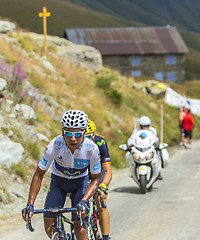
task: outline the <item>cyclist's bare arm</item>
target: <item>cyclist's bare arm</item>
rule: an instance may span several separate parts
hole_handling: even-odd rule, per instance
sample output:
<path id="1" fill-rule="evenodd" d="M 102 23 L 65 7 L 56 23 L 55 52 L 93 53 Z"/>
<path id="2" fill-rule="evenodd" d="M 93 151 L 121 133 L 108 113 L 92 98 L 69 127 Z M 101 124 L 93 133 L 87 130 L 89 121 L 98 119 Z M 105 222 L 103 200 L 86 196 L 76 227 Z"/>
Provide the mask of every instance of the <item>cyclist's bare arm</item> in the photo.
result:
<path id="1" fill-rule="evenodd" d="M 38 166 L 33 176 L 31 184 L 29 193 L 28 204 L 34 204 L 35 200 L 36 197 L 40 189 L 43 177 L 46 172 L 46 169 L 45 171 L 40 169 Z"/>
<path id="2" fill-rule="evenodd" d="M 102 166 L 105 174 L 102 182 L 104 184 L 105 184 L 107 187 L 110 182 L 112 178 L 112 175 L 111 164 L 105 164 Z"/>
<path id="3" fill-rule="evenodd" d="M 86 192 L 83 198 L 83 201 L 84 199 L 87 203 L 88 201 L 96 192 L 99 186 L 101 177 L 101 173 L 96 174 L 92 174 L 91 172 L 91 176 L 92 180 L 88 186 L 86 190 Z"/>
<path id="4" fill-rule="evenodd" d="M 34 205 L 35 200 L 38 193 L 40 189 L 43 177 L 46 172 L 46 169 L 45 171 L 40 169 L 38 166 L 33 176 L 29 192 L 29 196 L 27 204 L 31 204 Z M 23 217 L 26 222 L 26 217 L 24 213 L 23 216 Z M 34 213 L 30 213 L 30 216 L 34 215 L 32 214 Z"/>

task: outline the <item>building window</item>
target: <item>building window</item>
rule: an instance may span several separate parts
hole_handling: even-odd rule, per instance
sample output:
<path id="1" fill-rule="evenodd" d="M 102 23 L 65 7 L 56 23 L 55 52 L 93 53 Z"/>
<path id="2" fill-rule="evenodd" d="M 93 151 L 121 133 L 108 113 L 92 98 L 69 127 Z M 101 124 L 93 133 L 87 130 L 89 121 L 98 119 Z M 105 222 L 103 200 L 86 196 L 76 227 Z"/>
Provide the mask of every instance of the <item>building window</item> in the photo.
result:
<path id="1" fill-rule="evenodd" d="M 172 65 L 176 64 L 176 57 L 174 56 L 167 56 L 167 64 Z"/>
<path id="2" fill-rule="evenodd" d="M 132 64 L 133 66 L 137 66 L 141 64 L 141 58 L 139 57 L 132 57 Z"/>
<path id="3" fill-rule="evenodd" d="M 141 71 L 132 71 L 131 74 L 132 76 L 139 77 L 141 76 Z"/>
<path id="4" fill-rule="evenodd" d="M 170 81 L 176 81 L 176 73 L 167 73 L 167 80 Z"/>
<path id="5" fill-rule="evenodd" d="M 161 72 L 156 72 L 154 76 L 155 76 L 155 79 L 159 80 L 163 80 L 163 73 Z"/>

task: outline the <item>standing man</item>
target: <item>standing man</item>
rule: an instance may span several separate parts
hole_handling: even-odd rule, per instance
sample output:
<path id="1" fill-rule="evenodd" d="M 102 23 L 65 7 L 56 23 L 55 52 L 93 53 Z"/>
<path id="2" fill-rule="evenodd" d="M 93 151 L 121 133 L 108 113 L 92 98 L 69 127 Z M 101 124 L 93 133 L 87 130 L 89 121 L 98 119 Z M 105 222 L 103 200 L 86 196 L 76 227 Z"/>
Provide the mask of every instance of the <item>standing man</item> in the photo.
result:
<path id="1" fill-rule="evenodd" d="M 51 182 L 45 203 L 45 208 L 52 208 L 60 206 L 63 207 L 65 202 L 67 193 L 71 193 L 72 207 L 76 207 L 77 204 L 82 205 L 85 210 L 83 213 L 83 217 L 88 215 L 88 209 L 87 202 L 95 193 L 99 187 L 101 174 L 101 168 L 99 150 L 95 143 L 89 139 L 84 137 L 88 123 L 88 116 L 83 111 L 77 110 L 68 110 L 63 115 L 61 119 L 62 132 L 50 142 L 45 151 L 34 174 L 30 187 L 28 200 L 26 208 L 22 210 L 24 220 L 26 221 L 27 208 L 30 208 L 29 219 L 30 221 L 34 211 L 34 203 L 41 186 L 43 177 L 50 166 L 52 166 L 51 175 Z M 87 229 L 85 229 L 80 225 L 80 221 L 76 213 L 74 221 L 75 232 L 77 240 L 88 240 L 87 233 Z M 50 239 L 53 231 L 52 226 L 56 219 L 54 215 L 44 213 L 44 224 L 46 233 Z M 89 167 L 92 180 L 89 185 L 89 178 L 88 169 Z"/>
<path id="2" fill-rule="evenodd" d="M 187 112 L 183 119 L 182 124 L 182 126 L 184 130 L 184 144 L 185 148 L 191 148 L 192 140 L 192 130 L 193 130 L 195 126 L 194 119 L 192 115 L 189 113 L 191 112 L 190 109 L 187 109 Z M 189 145 L 187 145 L 187 138 L 189 138 Z"/>
<path id="3" fill-rule="evenodd" d="M 96 126 L 94 122 L 90 120 L 88 126 L 86 130 L 86 138 L 93 140 L 93 142 L 97 144 L 98 147 L 100 152 L 101 166 L 101 183 L 97 191 L 100 192 L 100 193 L 105 205 L 106 205 L 106 199 L 108 194 L 109 188 L 108 186 L 112 178 L 111 162 L 106 141 L 102 137 L 98 136 L 95 134 Z M 103 238 L 103 240 L 108 240 L 109 238 L 110 222 L 110 218 L 109 213 L 107 208 L 100 208 L 98 199 L 95 195 L 96 204 L 98 209 L 99 215 L 99 221 Z"/>

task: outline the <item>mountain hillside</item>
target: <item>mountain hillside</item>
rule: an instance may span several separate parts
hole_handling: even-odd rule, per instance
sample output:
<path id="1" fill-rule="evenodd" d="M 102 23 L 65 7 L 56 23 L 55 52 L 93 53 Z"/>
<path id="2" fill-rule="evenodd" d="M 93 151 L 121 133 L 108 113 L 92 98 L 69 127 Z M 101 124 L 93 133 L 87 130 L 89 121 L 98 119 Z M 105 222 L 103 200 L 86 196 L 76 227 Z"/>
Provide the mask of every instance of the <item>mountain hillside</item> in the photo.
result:
<path id="1" fill-rule="evenodd" d="M 47 19 L 47 33 L 50 35 L 63 36 L 65 28 L 108 27 L 146 26 L 164 26 L 167 22 L 177 27 L 186 43 L 191 50 L 186 56 L 186 80 L 198 79 L 200 74 L 199 62 L 200 56 L 200 41 L 197 39 L 200 39 L 200 18 L 199 14 L 200 2 L 196 0 L 148 0 L 150 1 L 143 0 L 139 1 L 135 0 L 111 0 L 107 1 L 103 0 L 100 1 L 96 0 L 40 0 L 31 1 L 23 0 L 0 0 L 0 18 L 9 19 L 16 22 L 21 28 L 38 33 L 43 33 L 43 25 L 42 20 L 37 14 L 42 11 L 42 7 L 46 6 L 48 11 L 52 14 Z"/>
<path id="2" fill-rule="evenodd" d="M 99 1 L 97 0 L 71 0 L 69 1 L 75 3 L 78 5 L 95 10 L 101 12 L 126 19 L 130 21 L 134 21 L 139 22 L 146 25 L 157 26 L 166 25 L 166 22 L 176 26 L 181 29 L 186 29 L 192 31 L 200 32 L 200 18 L 199 14 L 200 8 L 200 1 L 196 0 L 141 0 L 112 0 L 108 1 L 104 0 Z"/>
<path id="3" fill-rule="evenodd" d="M 124 153 L 119 149 L 119 145 L 125 143 L 132 132 L 140 116 L 147 115 L 151 118 L 152 126 L 156 128 L 160 138 L 161 104 L 164 110 L 164 142 L 169 143 L 169 147 L 179 144 L 179 134 L 178 121 L 179 109 L 165 104 L 163 92 L 161 95 L 153 94 L 149 96 L 144 86 L 155 87 L 158 82 L 143 78 L 137 80 L 132 77 L 126 77 L 108 68 L 103 68 L 94 74 L 77 64 L 73 64 L 64 56 L 60 56 L 61 49 L 72 48 L 73 44 L 66 40 L 48 36 L 48 52 L 43 52 L 43 36 L 19 29 L 13 33 L 0 34 L 0 160 L 0 232 L 6 228 L 7 221 L 3 221 L 10 215 L 15 219 L 27 200 L 27 193 L 33 173 L 47 145 L 53 138 L 61 133 L 60 119 L 65 110 L 72 109 L 80 109 L 87 113 L 90 119 L 96 123 L 97 129 L 97 134 L 105 138 L 108 144 L 113 169 L 126 167 Z M 166 83 L 179 93 L 191 98 L 198 98 L 200 94 L 200 81 L 180 85 L 173 83 Z M 193 138 L 200 138 L 200 118 L 194 115 L 196 124 Z M 50 172 L 43 181 L 42 197 L 48 189 Z"/>
<path id="4" fill-rule="evenodd" d="M 174 119 L 177 119 L 179 109 L 171 107 L 165 104 L 163 98 L 160 99 L 155 96 L 147 96 L 144 87 L 137 90 L 137 81 L 142 81 L 143 86 L 147 85 L 145 78 L 138 80 L 131 77 L 122 76 L 115 71 L 105 68 L 98 72 L 93 74 L 76 65 L 72 65 L 67 58 L 59 55 L 61 49 L 68 48 L 73 44 L 64 39 L 54 38 L 48 44 L 48 53 L 43 53 L 43 41 L 41 42 L 42 36 L 23 31 L 20 29 L 12 34 L 0 34 L 0 77 L 5 79 L 8 85 L 4 92 L 1 92 L 2 124 L 1 131 L 7 135 L 11 129 L 16 140 L 27 148 L 26 143 L 22 137 L 27 134 L 28 127 L 22 130 L 19 135 L 19 127 L 15 128 L 12 124 L 16 122 L 16 118 L 12 119 L 17 113 L 17 104 L 26 104 L 35 110 L 35 119 L 29 120 L 25 120 L 27 124 L 32 126 L 32 132 L 38 132 L 51 139 L 61 132 L 59 123 L 61 115 L 65 109 L 76 108 L 84 110 L 97 124 L 97 132 L 104 136 L 109 143 L 111 152 L 113 156 L 113 166 L 120 167 L 125 165 L 121 158 L 121 154 L 118 150 L 118 145 L 126 141 L 135 125 L 134 119 L 147 114 L 152 120 L 153 124 L 158 130 L 160 136 L 160 106 L 164 103 L 165 115 L 164 121 L 165 131 L 164 140 L 171 145 L 176 144 L 179 142 L 177 123 Z M 191 98 L 198 98 L 199 94 L 199 83 L 196 81 L 180 85 L 168 82 L 166 84 L 173 87 L 179 93 Z M 198 137 L 199 133 L 195 130 L 194 137 Z M 5 119 L 12 121 L 9 125 Z M 7 109 L 9 104 L 13 107 Z M 18 78 L 15 82 L 13 77 Z M 6 103 L 8 99 L 11 103 Z"/>
<path id="5" fill-rule="evenodd" d="M 62 37 L 64 32 L 64 28 L 89 27 L 107 27 L 111 26 L 116 27 L 131 25 L 138 26 L 142 25 L 117 16 L 113 16 L 109 14 L 102 12 L 83 7 L 73 3 L 67 0 L 36 0 L 32 1 L 20 0 L 0 0 L 0 17 L 9 19 L 18 23 L 21 28 L 26 29 L 33 32 L 39 33 L 43 33 L 43 26 L 42 19 L 38 15 L 42 10 L 43 6 L 46 6 L 47 11 L 51 13 L 51 16 L 47 18 L 47 22 L 48 34 L 52 35 L 56 35 Z"/>
<path id="6" fill-rule="evenodd" d="M 135 0 L 85 0 L 38 0 L 33 1 L 19 0 L 0 0 L 0 16 L 4 18 L 8 18 L 18 23 L 21 27 L 38 33 L 42 33 L 42 19 L 38 17 L 38 13 L 42 11 L 42 7 L 46 6 L 48 11 L 51 12 L 51 17 L 48 18 L 48 34 L 62 36 L 63 32 L 65 28 L 97 27 L 138 26 L 144 25 L 157 26 L 162 26 L 168 23 L 177 27 L 181 30 L 186 30 L 200 32 L 200 1 L 196 0 L 139 0 L 141 1 Z"/>

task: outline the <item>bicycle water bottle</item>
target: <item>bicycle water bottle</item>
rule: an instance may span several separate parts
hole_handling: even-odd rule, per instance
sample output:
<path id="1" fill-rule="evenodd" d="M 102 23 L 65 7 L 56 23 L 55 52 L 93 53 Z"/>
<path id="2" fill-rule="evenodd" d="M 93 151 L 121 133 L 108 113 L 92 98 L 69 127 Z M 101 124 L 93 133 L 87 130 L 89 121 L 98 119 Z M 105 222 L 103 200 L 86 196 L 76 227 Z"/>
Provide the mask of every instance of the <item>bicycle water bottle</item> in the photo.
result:
<path id="1" fill-rule="evenodd" d="M 91 226 L 94 233 L 97 233 L 97 226 L 94 219 L 93 215 L 91 215 L 90 220 Z"/>
<path id="2" fill-rule="evenodd" d="M 72 239 L 70 233 L 69 235 L 68 232 L 66 237 L 68 237 L 65 239 L 70 240 Z"/>

